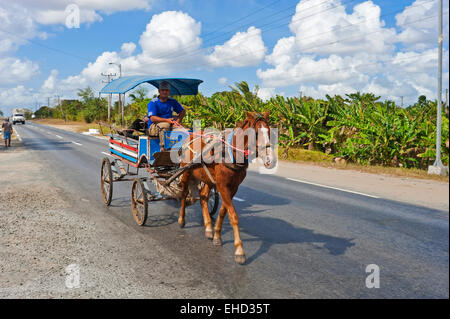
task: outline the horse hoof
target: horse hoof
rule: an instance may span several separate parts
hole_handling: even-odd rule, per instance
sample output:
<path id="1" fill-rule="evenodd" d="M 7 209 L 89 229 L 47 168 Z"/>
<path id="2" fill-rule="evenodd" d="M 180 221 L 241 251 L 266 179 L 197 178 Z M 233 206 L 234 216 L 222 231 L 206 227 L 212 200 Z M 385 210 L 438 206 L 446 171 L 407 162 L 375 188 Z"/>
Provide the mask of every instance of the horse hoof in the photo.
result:
<path id="1" fill-rule="evenodd" d="M 246 259 L 245 255 L 235 255 L 235 260 L 237 263 L 243 265 L 241 264 L 245 264 L 246 260 Z"/>
<path id="2" fill-rule="evenodd" d="M 178 223 L 180 228 L 184 228 L 185 226 L 185 221 L 180 221 L 179 219 Z"/>
<path id="3" fill-rule="evenodd" d="M 213 241 L 213 245 L 218 246 L 222 246 L 222 240 L 219 238 L 214 238 Z"/>
<path id="4" fill-rule="evenodd" d="M 213 234 L 211 230 L 205 230 L 205 236 L 209 239 L 213 239 Z"/>

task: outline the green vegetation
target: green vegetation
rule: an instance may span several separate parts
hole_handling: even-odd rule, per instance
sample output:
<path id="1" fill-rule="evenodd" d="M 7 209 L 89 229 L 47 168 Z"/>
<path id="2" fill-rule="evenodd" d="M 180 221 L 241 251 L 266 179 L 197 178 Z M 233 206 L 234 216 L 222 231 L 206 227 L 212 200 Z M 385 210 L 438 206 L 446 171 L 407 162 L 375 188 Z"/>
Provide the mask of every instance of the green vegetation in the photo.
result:
<path id="1" fill-rule="evenodd" d="M 391 101 L 379 101 L 379 97 L 369 93 L 358 93 L 341 96 L 327 96 L 325 100 L 306 97 L 301 98 L 277 96 L 265 102 L 257 97 L 258 86 L 252 92 L 246 82 L 241 82 L 231 87 L 231 91 L 217 92 L 210 97 L 201 95 L 176 97 L 187 110 L 187 115 L 184 119 L 185 126 L 191 126 L 193 119 L 201 119 L 203 127 L 212 126 L 222 129 L 235 126 L 237 122 L 245 119 L 245 111 L 263 112 L 270 110 L 270 125 L 278 128 L 281 157 L 292 159 L 308 155 L 312 161 L 330 161 L 335 157 L 345 158 L 347 162 L 367 165 L 425 169 L 433 162 L 435 154 L 436 124 L 436 102 L 428 100 L 422 95 L 416 103 L 403 109 Z M 95 98 L 91 89 L 78 90 L 81 100 L 63 101 L 60 107 L 53 108 L 43 107 L 36 114 L 37 118 L 50 117 L 89 122 L 107 119 L 107 101 L 102 98 Z M 149 98 L 146 89 L 140 87 L 128 96 L 132 102 L 125 107 L 125 121 L 128 125 L 137 118 L 146 115 Z M 442 152 L 443 162 L 448 166 L 449 156 L 448 142 L 449 132 L 448 107 L 445 105 L 442 118 Z M 112 120 L 120 124 L 120 115 L 117 103 L 112 107 Z M 311 152 L 301 152 L 306 149 Z"/>

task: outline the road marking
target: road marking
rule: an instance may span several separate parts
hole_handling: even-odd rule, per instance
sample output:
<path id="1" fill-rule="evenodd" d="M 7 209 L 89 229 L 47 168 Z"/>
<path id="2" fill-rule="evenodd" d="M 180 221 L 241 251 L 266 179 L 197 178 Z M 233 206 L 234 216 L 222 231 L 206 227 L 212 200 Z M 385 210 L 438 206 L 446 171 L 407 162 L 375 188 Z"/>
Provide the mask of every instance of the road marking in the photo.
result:
<path id="1" fill-rule="evenodd" d="M 296 179 L 290 178 L 286 178 L 289 180 L 302 183 L 313 185 L 315 186 L 327 188 L 341 191 L 345 192 L 352 193 L 378 199 L 379 197 L 372 195 L 367 194 L 349 190 L 329 186 L 315 183 L 310 182 Z"/>
<path id="2" fill-rule="evenodd" d="M 233 199 L 240 202 L 244 202 L 245 200 L 238 197 L 233 197 Z"/>
<path id="3" fill-rule="evenodd" d="M 113 157 L 111 155 L 105 152 L 102 152 L 102 154 L 109 156 Z"/>
<path id="4" fill-rule="evenodd" d="M 72 143 L 77 145 L 82 146 L 82 144 L 72 141 Z"/>
<path id="5" fill-rule="evenodd" d="M 64 138 L 60 136 L 55 134 L 56 136 L 57 137 L 61 139 L 62 139 Z"/>
<path id="6" fill-rule="evenodd" d="M 16 135 L 20 142 L 22 142 L 22 140 L 16 128 L 15 132 L 16 130 Z"/>

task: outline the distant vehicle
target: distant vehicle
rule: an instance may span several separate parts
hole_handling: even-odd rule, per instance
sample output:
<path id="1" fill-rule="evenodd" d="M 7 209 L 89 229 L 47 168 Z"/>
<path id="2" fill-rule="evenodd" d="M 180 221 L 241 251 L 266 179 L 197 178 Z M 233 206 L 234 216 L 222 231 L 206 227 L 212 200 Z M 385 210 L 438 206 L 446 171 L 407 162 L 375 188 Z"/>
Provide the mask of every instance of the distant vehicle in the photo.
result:
<path id="1" fill-rule="evenodd" d="M 17 123 L 25 124 L 25 117 L 23 113 L 14 113 L 12 118 L 12 122 L 14 126 Z"/>

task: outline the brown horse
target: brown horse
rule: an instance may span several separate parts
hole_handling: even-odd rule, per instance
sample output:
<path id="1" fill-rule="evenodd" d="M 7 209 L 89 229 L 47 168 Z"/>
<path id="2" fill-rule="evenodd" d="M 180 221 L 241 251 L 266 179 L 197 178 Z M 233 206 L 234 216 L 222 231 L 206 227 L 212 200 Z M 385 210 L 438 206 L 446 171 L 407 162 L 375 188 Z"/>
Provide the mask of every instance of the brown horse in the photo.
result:
<path id="1" fill-rule="evenodd" d="M 273 166 L 274 162 L 274 158 L 269 139 L 270 133 L 270 128 L 268 124 L 269 110 L 263 116 L 256 113 L 247 113 L 247 118 L 236 126 L 241 129 L 232 136 L 231 148 L 234 159 L 244 156 L 246 162 L 242 163 L 236 163 L 216 162 L 209 164 L 203 164 L 194 168 L 187 170 L 181 177 L 179 185 L 182 189 L 180 215 L 178 221 L 180 227 L 184 227 L 185 223 L 185 218 L 186 196 L 188 192 L 188 186 L 191 178 L 204 182 L 204 185 L 200 192 L 200 201 L 202 207 L 206 238 L 213 239 L 213 244 L 218 246 L 222 245 L 221 235 L 222 225 L 225 215 L 227 212 L 234 231 L 235 257 L 235 261 L 240 264 L 244 264 L 246 259 L 238 227 L 239 220 L 234 206 L 232 200 L 237 191 L 239 186 L 246 176 L 248 156 L 253 155 L 248 152 L 249 140 L 246 130 L 251 128 L 255 130 L 255 136 L 256 146 L 258 150 L 264 150 L 260 156 L 263 160 L 265 167 L 269 168 Z M 222 199 L 222 203 L 214 229 L 214 236 L 213 233 L 211 219 L 208 209 L 208 200 L 211 188 L 215 186 Z M 194 156 L 192 148 L 183 155 L 181 162 L 181 166 L 187 165 Z M 238 141 L 243 141 L 244 149 L 236 147 Z M 187 140 L 185 145 L 193 142 L 194 136 L 191 135 Z M 204 138 L 201 138 L 201 145 L 202 149 L 206 144 Z"/>

